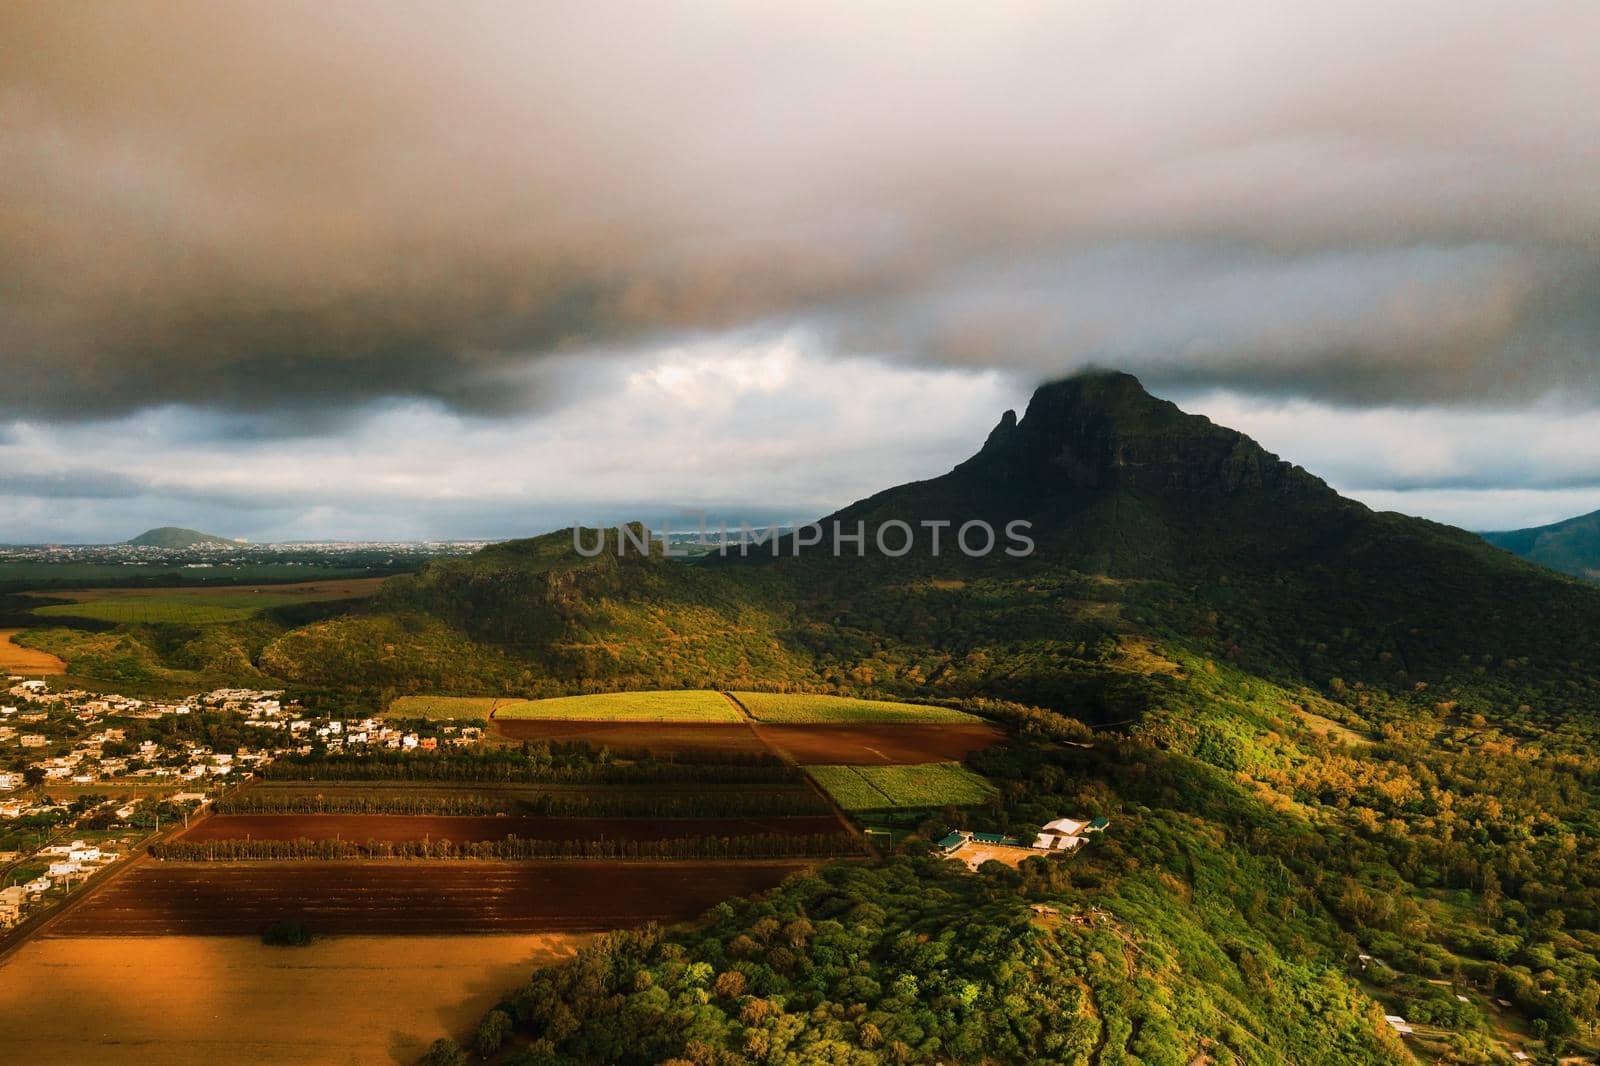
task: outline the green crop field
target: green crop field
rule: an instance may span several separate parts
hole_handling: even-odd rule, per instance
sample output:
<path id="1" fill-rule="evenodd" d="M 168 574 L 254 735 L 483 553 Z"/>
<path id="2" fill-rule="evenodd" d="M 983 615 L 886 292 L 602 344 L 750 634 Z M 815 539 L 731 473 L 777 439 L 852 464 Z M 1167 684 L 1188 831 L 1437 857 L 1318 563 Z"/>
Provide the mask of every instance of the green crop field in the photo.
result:
<path id="1" fill-rule="evenodd" d="M 744 719 L 730 701 L 719 692 L 707 690 L 683 690 L 616 693 L 608 693 L 517 702 L 496 709 L 495 716 L 501 719 L 699 723 L 740 722 Z"/>
<path id="2" fill-rule="evenodd" d="M 826 695 L 735 692 L 735 696 L 757 720 L 777 724 L 917 724 L 922 723 L 937 724 L 974 723 L 982 720 L 965 713 L 945 708 L 896 702 L 858 699 Z"/>
<path id="3" fill-rule="evenodd" d="M 930 763 L 904 766 L 809 766 L 804 769 L 845 810 L 855 812 L 882 810 L 972 806 L 983 802 L 993 794 L 993 789 L 985 779 L 955 763 Z"/>
<path id="4" fill-rule="evenodd" d="M 33 613 L 45 617 L 70 617 L 89 618 L 120 624 L 173 623 L 199 625 L 239 621 L 265 609 L 301 602 L 300 598 L 290 595 L 241 593 L 236 596 L 209 595 L 201 597 L 175 592 L 169 596 L 108 597 L 87 602 L 59 604 L 36 608 Z"/>
<path id="5" fill-rule="evenodd" d="M 470 719 L 485 720 L 489 717 L 490 711 L 500 707 L 524 704 L 528 701 L 504 697 L 470 696 L 402 696 L 395 699 L 387 709 L 387 716 L 399 718 L 436 719 Z"/>

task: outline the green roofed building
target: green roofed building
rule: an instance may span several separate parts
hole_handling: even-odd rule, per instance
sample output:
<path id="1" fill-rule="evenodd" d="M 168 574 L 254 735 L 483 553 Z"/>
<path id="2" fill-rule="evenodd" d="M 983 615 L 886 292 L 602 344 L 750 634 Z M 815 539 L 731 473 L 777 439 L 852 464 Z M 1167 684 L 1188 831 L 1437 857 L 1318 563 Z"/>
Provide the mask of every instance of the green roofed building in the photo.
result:
<path id="1" fill-rule="evenodd" d="M 952 831 L 939 840 L 935 845 L 943 851 L 948 852 L 956 850 L 965 843 L 967 838 L 960 832 Z"/>

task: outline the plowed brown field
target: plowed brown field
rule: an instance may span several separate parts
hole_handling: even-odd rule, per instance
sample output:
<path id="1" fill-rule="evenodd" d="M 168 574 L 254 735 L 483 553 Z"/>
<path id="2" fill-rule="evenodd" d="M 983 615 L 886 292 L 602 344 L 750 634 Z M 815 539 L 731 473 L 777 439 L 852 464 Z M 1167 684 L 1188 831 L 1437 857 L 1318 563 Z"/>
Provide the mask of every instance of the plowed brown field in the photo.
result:
<path id="1" fill-rule="evenodd" d="M 760 737 L 774 748 L 801 764 L 891 765 L 963 760 L 970 752 L 1000 744 L 1005 738 L 1003 731 L 985 724 L 930 724 L 924 725 L 761 725 L 755 727 Z"/>
<path id="2" fill-rule="evenodd" d="M 764 753 L 767 749 L 744 723 L 668 724 L 640 722 L 504 719 L 496 717 L 492 721 L 493 731 L 500 735 L 515 740 L 576 742 L 580 741 L 622 749 L 644 748 L 661 753 L 674 753 L 703 751 Z"/>
<path id="3" fill-rule="evenodd" d="M 499 840 L 514 836 L 524 839 L 572 841 L 614 839 L 646 841 L 775 833 L 801 835 L 838 833 L 846 827 L 830 815 L 794 817 L 667 819 L 522 816 L 484 817 L 389 815 L 238 815 L 213 815 L 182 834 L 180 840 L 195 842 L 240 839 L 291 840 L 301 839 L 393 842 L 446 839 L 458 843 Z"/>
<path id="4" fill-rule="evenodd" d="M 775 750 L 802 764 L 833 764 L 888 765 L 963 760 L 970 752 L 1002 743 L 1005 733 L 988 724 L 799 725 L 667 725 L 647 723 L 505 720 L 495 718 L 492 723 L 496 733 L 514 740 L 579 740 L 621 748 L 642 748 L 665 753 L 716 751 L 760 752 Z"/>
<path id="5" fill-rule="evenodd" d="M 762 891 L 809 865 L 802 861 L 710 863 L 696 862 L 370 862 L 166 863 L 148 861 L 66 914 L 49 936 L 140 936 L 254 934 L 281 918 L 300 918 L 317 934 L 577 932 L 691 919 L 723 899 Z"/>

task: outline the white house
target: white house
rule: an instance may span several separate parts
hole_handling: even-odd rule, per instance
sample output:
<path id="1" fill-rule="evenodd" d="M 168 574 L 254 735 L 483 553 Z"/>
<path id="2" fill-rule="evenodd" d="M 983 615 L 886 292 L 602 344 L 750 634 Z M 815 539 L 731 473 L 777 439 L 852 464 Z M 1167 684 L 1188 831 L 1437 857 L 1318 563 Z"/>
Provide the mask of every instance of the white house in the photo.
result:
<path id="1" fill-rule="evenodd" d="M 20 919 L 22 905 L 26 897 L 26 890 L 20 886 L 8 886 L 0 890 L 0 926 L 12 925 Z"/>
<path id="2" fill-rule="evenodd" d="M 1038 833 L 1032 846 L 1036 849 L 1050 851 L 1071 851 L 1084 844 L 1089 833 L 1100 832 L 1109 826 L 1109 819 L 1097 818 L 1087 821 L 1070 818 L 1059 818 L 1045 824 Z"/>
<path id="3" fill-rule="evenodd" d="M 20 787 L 25 783 L 22 774 L 9 772 L 0 772 L 0 791 L 10 791 Z"/>
<path id="4" fill-rule="evenodd" d="M 66 861 L 50 863 L 47 872 L 50 877 L 62 877 L 74 875 L 81 872 L 81 867 L 77 862 Z"/>
<path id="5" fill-rule="evenodd" d="M 101 849 L 96 846 L 85 845 L 71 849 L 68 855 L 69 860 L 75 862 L 97 862 L 101 860 Z"/>
<path id="6" fill-rule="evenodd" d="M 52 883 L 48 877 L 44 876 L 39 877 L 27 882 L 22 887 L 30 894 L 39 894 L 47 891 L 52 887 Z"/>

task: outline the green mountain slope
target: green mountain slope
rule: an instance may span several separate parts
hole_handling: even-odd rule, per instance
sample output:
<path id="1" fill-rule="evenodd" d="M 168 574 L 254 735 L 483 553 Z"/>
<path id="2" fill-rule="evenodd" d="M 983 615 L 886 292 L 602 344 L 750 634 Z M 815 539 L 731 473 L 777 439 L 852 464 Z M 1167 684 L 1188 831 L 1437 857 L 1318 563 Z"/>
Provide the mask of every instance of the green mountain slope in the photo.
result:
<path id="1" fill-rule="evenodd" d="M 1600 593 L 1498 551 L 1465 531 L 1397 514 L 1372 512 L 1236 433 L 1151 396 L 1128 374 L 1089 374 L 1040 388 L 1020 421 L 1008 413 L 976 455 L 944 476 L 880 492 L 822 521 L 873 530 L 883 522 L 1031 522 L 1038 552 L 1030 559 L 970 559 L 947 547 L 940 559 L 832 559 L 816 548 L 795 567 L 814 616 L 857 618 L 878 644 L 902 640 L 941 655 L 974 643 L 1009 653 L 980 684 L 993 693 L 1083 714 L 1082 694 L 1062 683 L 1058 661 L 1015 662 L 1029 646 L 1040 652 L 1094 643 L 1096 628 L 1125 642 L 1130 632 L 1223 656 L 1286 684 L 1360 683 L 1405 689 L 1426 686 L 1473 698 L 1484 711 L 1530 703 L 1542 714 L 1589 713 L 1600 701 L 1589 663 L 1600 642 Z"/>
<path id="2" fill-rule="evenodd" d="M 216 634 L 266 676 L 382 697 L 401 692 L 541 694 L 636 687 L 798 688 L 956 703 L 1014 727 L 1013 741 L 967 760 L 997 786 L 992 801 L 974 812 L 929 815 L 882 866 L 829 865 L 762 900 L 729 902 L 692 929 L 620 935 L 509 993 L 478 1037 L 507 1063 L 1217 1063 L 1506 1062 L 1515 1049 L 1543 1059 L 1600 1053 L 1600 688 L 1600 589 L 1535 566 L 1460 530 L 1359 506 L 1238 434 L 1149 396 L 1131 377 L 1100 373 L 1042 387 L 1022 418 L 1006 417 L 974 457 L 943 476 L 878 493 L 827 519 L 871 528 L 890 521 L 1030 520 L 1038 549 L 1030 558 L 827 553 L 683 561 L 632 552 L 579 558 L 568 530 L 432 564 L 339 615 L 293 628 L 266 618 Z M 1026 832 L 1052 817 L 1106 814 L 1113 826 L 1075 856 L 968 874 L 930 859 L 928 842 L 957 822 L 977 831 Z M 123 661 L 174 666 L 182 634 L 134 626 L 112 635 Z M 1403 1045 L 1380 1017 L 1386 1012 L 1419 1024 Z"/>
<path id="3" fill-rule="evenodd" d="M 233 546 L 236 542 L 220 536 L 180 527 L 159 527 L 147 531 L 125 542 L 131 546 L 155 547 L 169 549 L 180 549 L 198 546 Z"/>
<path id="4" fill-rule="evenodd" d="M 1512 531 L 1488 532 L 1480 534 L 1489 543 L 1544 566 L 1593 581 L 1600 581 L 1600 510 L 1548 525 Z"/>

